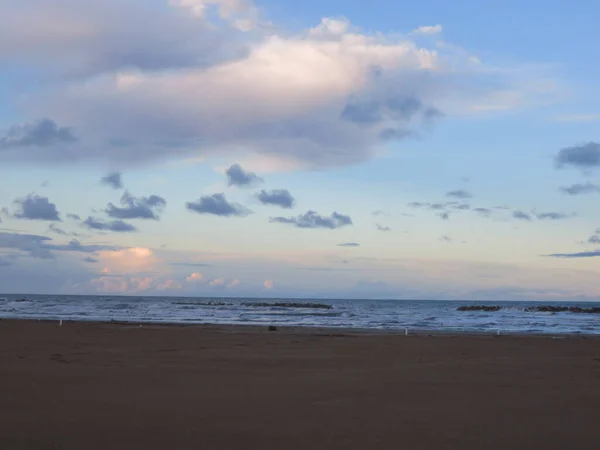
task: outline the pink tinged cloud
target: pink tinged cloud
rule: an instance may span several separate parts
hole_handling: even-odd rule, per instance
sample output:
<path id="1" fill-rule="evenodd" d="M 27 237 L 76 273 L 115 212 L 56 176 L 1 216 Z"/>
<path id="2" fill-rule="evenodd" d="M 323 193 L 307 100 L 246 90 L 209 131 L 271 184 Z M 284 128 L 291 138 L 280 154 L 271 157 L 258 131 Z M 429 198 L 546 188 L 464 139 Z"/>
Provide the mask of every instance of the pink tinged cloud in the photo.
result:
<path id="1" fill-rule="evenodd" d="M 204 278 L 204 277 L 201 273 L 197 272 L 195 272 L 191 274 L 184 280 L 189 283 L 190 283 L 202 281 Z"/>

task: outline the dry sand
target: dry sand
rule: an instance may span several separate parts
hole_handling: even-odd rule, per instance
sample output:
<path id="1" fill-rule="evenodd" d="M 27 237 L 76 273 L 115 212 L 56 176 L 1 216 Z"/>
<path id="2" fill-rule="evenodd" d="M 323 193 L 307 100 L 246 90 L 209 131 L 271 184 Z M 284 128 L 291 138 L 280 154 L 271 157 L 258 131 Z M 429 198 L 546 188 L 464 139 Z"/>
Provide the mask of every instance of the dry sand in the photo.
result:
<path id="1" fill-rule="evenodd" d="M 1 320 L 0 325 L 0 448 L 8 450 L 33 449 L 158 449 L 167 450 L 190 449 L 411 449 L 597 450 L 600 446 L 600 338 L 563 338 L 511 336 L 418 336 L 289 329 L 273 332 L 251 327 L 177 326 L 66 323 Z"/>

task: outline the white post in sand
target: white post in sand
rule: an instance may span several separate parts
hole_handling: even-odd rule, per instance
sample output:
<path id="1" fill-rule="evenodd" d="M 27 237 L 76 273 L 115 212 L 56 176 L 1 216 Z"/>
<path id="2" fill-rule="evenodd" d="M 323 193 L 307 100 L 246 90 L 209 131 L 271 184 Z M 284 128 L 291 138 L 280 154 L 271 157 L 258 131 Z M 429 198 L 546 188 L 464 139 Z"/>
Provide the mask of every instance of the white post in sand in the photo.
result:
<path id="1" fill-rule="evenodd" d="M 405 328 L 405 336 L 409 335 L 408 334 L 408 328 Z"/>
<path id="2" fill-rule="evenodd" d="M 497 335 L 500 336 L 500 329 L 497 330 Z"/>
<path id="3" fill-rule="evenodd" d="M 63 323 L 62 319 L 60 319 L 59 324 L 59 326 L 62 326 L 62 321 Z"/>

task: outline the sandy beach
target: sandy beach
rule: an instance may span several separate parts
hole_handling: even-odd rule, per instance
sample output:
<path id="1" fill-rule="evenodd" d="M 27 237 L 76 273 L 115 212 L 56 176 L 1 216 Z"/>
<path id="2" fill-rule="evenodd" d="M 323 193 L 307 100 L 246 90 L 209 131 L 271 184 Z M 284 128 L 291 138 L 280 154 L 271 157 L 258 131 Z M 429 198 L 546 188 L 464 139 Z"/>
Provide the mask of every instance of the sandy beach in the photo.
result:
<path id="1" fill-rule="evenodd" d="M 0 320 L 0 449 L 235 449 L 529 449 L 596 449 L 600 440 L 600 337 L 411 335 L 346 332 L 328 330 L 284 329 L 269 333 L 264 327 L 166 326 L 94 323 L 17 321 Z"/>

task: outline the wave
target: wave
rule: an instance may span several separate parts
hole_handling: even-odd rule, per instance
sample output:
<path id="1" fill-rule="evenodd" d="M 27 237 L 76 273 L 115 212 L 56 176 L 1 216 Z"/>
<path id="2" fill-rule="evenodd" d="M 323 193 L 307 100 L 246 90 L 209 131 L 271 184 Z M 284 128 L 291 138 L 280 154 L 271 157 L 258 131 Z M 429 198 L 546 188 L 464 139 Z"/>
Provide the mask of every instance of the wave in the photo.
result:
<path id="1" fill-rule="evenodd" d="M 296 308 L 306 308 L 329 309 L 333 309 L 333 306 L 328 304 L 313 303 L 297 302 L 277 302 L 273 303 L 267 302 L 244 302 L 241 306 L 252 307 L 273 307 Z"/>

